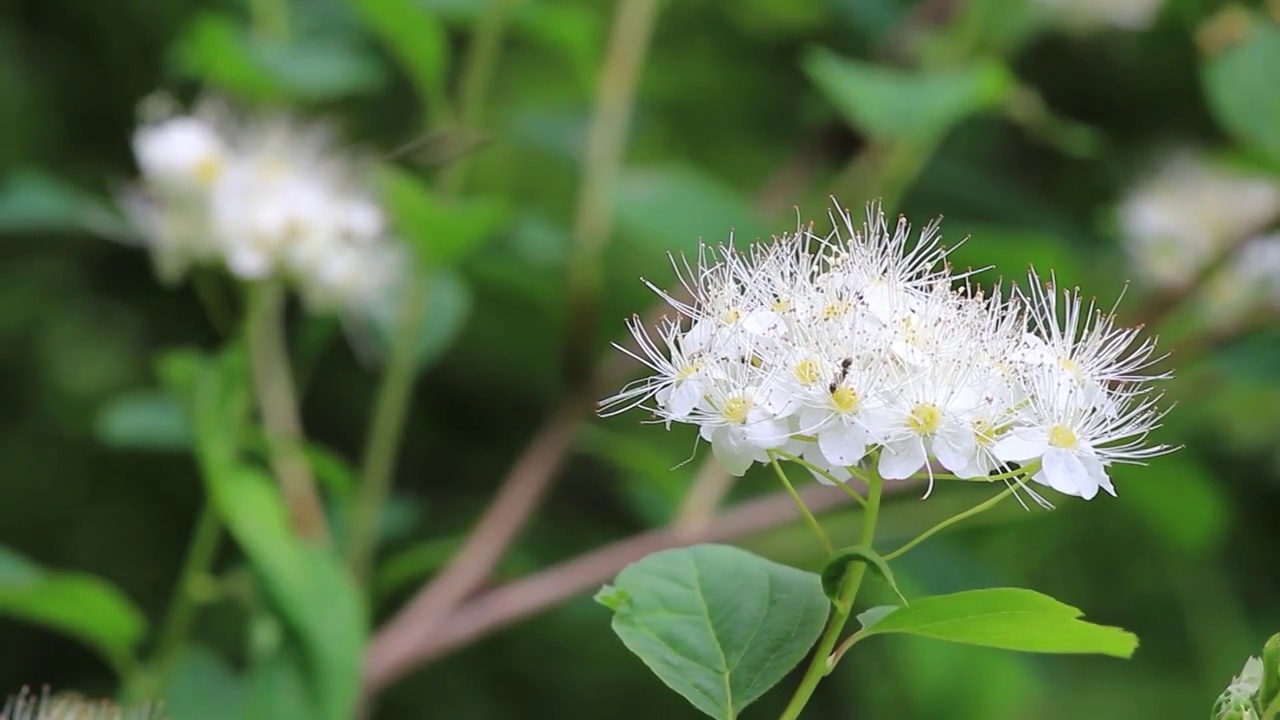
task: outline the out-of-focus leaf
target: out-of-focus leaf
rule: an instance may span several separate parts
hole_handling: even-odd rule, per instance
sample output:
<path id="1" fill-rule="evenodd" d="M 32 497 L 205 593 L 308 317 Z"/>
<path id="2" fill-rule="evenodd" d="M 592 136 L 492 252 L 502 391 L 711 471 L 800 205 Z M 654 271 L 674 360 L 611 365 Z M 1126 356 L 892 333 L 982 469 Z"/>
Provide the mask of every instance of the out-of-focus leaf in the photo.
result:
<path id="1" fill-rule="evenodd" d="M 397 57 L 414 83 L 423 102 L 433 102 L 443 97 L 448 58 L 448 39 L 444 27 L 437 16 L 422 4 L 413 0 L 351 0 L 371 30 L 375 32 Z"/>
<path id="2" fill-rule="evenodd" d="M 1230 508 L 1221 486 L 1210 469 L 1200 462 L 1191 451 L 1184 450 L 1173 456 L 1154 460 L 1152 468 L 1117 464 L 1109 470 L 1120 490 L 1120 501 L 1138 515 L 1148 528 L 1181 552 L 1202 552 L 1212 550 L 1223 541 L 1230 522 Z"/>
<path id="3" fill-rule="evenodd" d="M 262 657 L 255 658 L 246 676 L 245 720 L 314 720 L 318 718 L 333 718 L 338 716 L 318 708 L 318 697 L 314 685 L 309 682 L 307 661 L 303 654 L 289 644 L 283 644 L 275 650 Z M 174 720 L 185 720 L 179 717 Z"/>
<path id="4" fill-rule="evenodd" d="M 597 594 L 597 601 L 614 611 L 612 626 L 625 645 L 667 684 L 701 711 L 713 717 L 730 720 L 779 681 L 806 656 L 821 631 L 830 608 L 817 575 L 772 562 L 736 548 L 720 545 L 702 545 L 655 553 L 625 568 L 614 583 Z"/>
<path id="5" fill-rule="evenodd" d="M 1223 127 L 1238 139 L 1275 159 L 1280 159 L 1280 85 L 1266 81 L 1280 65 L 1280 27 L 1260 19 L 1255 19 L 1244 38 L 1202 63 L 1201 72 L 1210 108 Z"/>
<path id="6" fill-rule="evenodd" d="M 225 720 L 229 718 L 243 717 L 243 708 L 245 691 L 243 678 L 209 649 L 196 645 L 187 647 L 180 656 L 175 666 L 167 687 L 163 692 L 165 714 L 177 720 Z"/>
<path id="7" fill-rule="evenodd" d="M 1138 646 L 1137 637 L 1118 628 L 1091 624 L 1079 619 L 1082 613 L 1077 609 L 1040 593 L 1020 588 L 993 588 L 920 598 L 909 606 L 872 608 L 857 616 L 862 626 L 859 639 L 881 634 L 901 633 L 957 642 L 1026 652 L 1049 653 L 1087 653 L 1129 658 Z"/>
<path id="8" fill-rule="evenodd" d="M 117 240 L 133 240 L 137 235 L 119 214 L 99 199 L 49 175 L 33 170 L 24 170 L 10 174 L 0 187 L 0 233 L 82 232 Z"/>
<path id="9" fill-rule="evenodd" d="M 427 277 L 415 281 L 425 283 L 425 310 L 422 314 L 423 321 L 417 340 L 416 357 L 419 370 L 427 368 L 444 354 L 463 327 L 471 311 L 473 301 L 471 288 L 460 274 L 449 270 L 440 270 L 429 273 Z M 377 332 L 384 357 L 389 351 L 390 344 L 401 321 L 399 314 L 404 309 L 390 306 L 386 311 L 373 316 L 374 328 Z"/>
<path id="10" fill-rule="evenodd" d="M 413 247 L 423 262 L 429 266 L 449 266 L 458 263 L 480 247 L 481 243 L 499 230 L 507 220 L 507 208 L 502 202 L 489 198 L 454 199 L 442 197 L 424 182 L 413 175 L 392 165 L 382 165 L 377 173 L 383 199 L 395 222 L 396 229 Z"/>
<path id="11" fill-rule="evenodd" d="M 1258 696 L 1259 704 L 1262 708 L 1269 708 L 1280 696 L 1280 633 L 1270 637 L 1265 644 L 1261 658 L 1263 666 L 1263 677 Z"/>
<path id="12" fill-rule="evenodd" d="M 113 398 L 100 410 L 95 427 L 99 440 L 112 447 L 148 450 L 171 451 L 189 450 L 192 445 L 192 434 L 190 424 L 181 404 L 169 393 L 155 390 L 132 391 Z"/>
<path id="13" fill-rule="evenodd" d="M 1015 80 L 1006 66 L 993 60 L 976 63 L 969 66 L 926 71 L 900 70 L 842 58 L 825 49 L 815 48 L 808 53 L 804 62 L 805 73 L 846 120 L 876 139 L 927 142 L 935 140 L 956 124 L 973 114 L 998 106 L 1015 86 Z"/>
<path id="14" fill-rule="evenodd" d="M 319 101 L 366 92 L 379 88 L 383 79 L 382 69 L 375 60 L 349 44 L 329 39 L 294 37 L 284 42 L 253 37 L 242 27 L 227 17 L 207 12 L 197 18 L 175 46 L 174 57 L 178 69 L 184 74 L 199 78 L 228 92 L 249 99 L 267 101 Z"/>
<path id="15" fill-rule="evenodd" d="M 630 169 L 619 178 L 616 199 L 616 214 L 618 227 L 625 237 L 660 252 L 695 248 L 700 240 L 712 245 L 728 241 L 731 233 L 736 242 L 744 243 L 769 236 L 768 227 L 755 218 L 750 202 L 729 186 L 688 165 Z"/>
<path id="16" fill-rule="evenodd" d="M 602 29 L 601 15 L 586 7 L 564 4 L 540 2 L 536 3 L 522 3 L 517 7 L 513 17 L 513 29 L 539 43 L 550 52 L 561 55 L 568 61 L 579 88 L 589 88 L 599 63 Z"/>
<path id="17" fill-rule="evenodd" d="M 1033 267 L 1046 280 L 1052 272 L 1061 285 L 1079 282 L 1084 274 L 1084 252 L 1054 235 L 1033 230 L 987 225 L 956 224 L 942 226 L 950 245 L 963 241 L 948 257 L 957 268 L 992 268 L 978 276 L 979 280 L 989 281 L 1002 277 L 1007 280 L 1024 284 L 1028 268 Z"/>
<path id="18" fill-rule="evenodd" d="M 301 544 L 292 534 L 284 507 L 273 482 L 260 472 L 250 468 L 236 468 L 209 478 L 211 495 L 228 529 L 249 557 L 275 607 L 302 645 L 310 691 L 317 700 L 318 717 L 328 720 L 344 720 L 351 716 L 359 691 L 360 665 L 367 631 L 365 611 L 359 591 L 336 559 L 325 550 Z"/>
<path id="19" fill-rule="evenodd" d="M 95 649 L 119 671 L 131 664 L 134 648 L 146 633 L 146 618 L 132 601 L 114 586 L 102 579 L 85 573 L 48 571 L 7 547 L 0 546 L 0 614 L 26 622 L 34 623 L 71 636 Z"/>

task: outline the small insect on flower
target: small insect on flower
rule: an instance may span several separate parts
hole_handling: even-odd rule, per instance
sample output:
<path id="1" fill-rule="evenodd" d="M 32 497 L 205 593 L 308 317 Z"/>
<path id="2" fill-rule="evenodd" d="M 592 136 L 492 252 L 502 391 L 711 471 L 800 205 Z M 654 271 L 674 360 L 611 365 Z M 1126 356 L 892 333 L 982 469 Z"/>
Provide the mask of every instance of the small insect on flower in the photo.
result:
<path id="1" fill-rule="evenodd" d="M 600 403 L 605 416 L 641 406 L 663 423 L 694 423 L 723 467 L 739 476 L 755 463 L 769 462 L 774 449 L 802 457 L 824 482 L 850 477 L 860 467 L 894 479 L 939 477 L 1029 479 L 1069 495 L 1092 499 L 1099 489 L 1114 493 L 1106 468 L 1115 463 L 1140 462 L 1170 449 L 1146 440 L 1162 415 L 1150 383 L 1168 376 L 1153 372 L 1155 344 L 1074 293 L 1061 293 L 1032 273 L 1028 292 L 981 291 L 970 286 L 972 273 L 952 274 L 935 222 L 913 239 L 905 219 L 892 229 L 874 204 L 858 228 L 846 211 L 836 212 L 832 234 L 816 237 L 810 226 L 744 252 L 730 247 L 701 250 L 696 263 L 674 261 L 689 299 L 678 299 L 650 284 L 677 314 L 652 331 L 637 318 L 626 324 L 639 350 L 620 348 L 654 372 Z"/>
<path id="2" fill-rule="evenodd" d="M 278 115 L 245 118 L 213 99 L 201 102 L 189 113 L 170 102 L 153 98 L 143 104 L 143 122 L 134 135 L 133 148 L 142 176 L 121 201 L 149 247 L 162 280 L 178 281 L 194 266 L 221 266 L 244 281 L 278 277 L 297 287 L 305 303 L 314 311 L 370 310 L 384 302 L 399 281 L 405 263 L 404 248 L 389 237 L 383 211 L 368 186 L 367 162 L 337 148 L 329 128 Z"/>

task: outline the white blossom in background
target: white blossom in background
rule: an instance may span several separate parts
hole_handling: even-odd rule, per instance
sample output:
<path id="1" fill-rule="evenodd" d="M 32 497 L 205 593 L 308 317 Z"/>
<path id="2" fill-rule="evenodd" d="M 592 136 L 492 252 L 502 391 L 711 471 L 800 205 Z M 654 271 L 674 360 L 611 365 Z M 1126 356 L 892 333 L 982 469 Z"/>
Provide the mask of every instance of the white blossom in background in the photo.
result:
<path id="1" fill-rule="evenodd" d="M 402 246 L 388 235 L 384 214 L 376 198 L 363 188 L 364 169 L 359 159 L 337 150 L 327 127 L 302 125 L 287 117 L 240 118 L 216 103 L 205 102 L 188 114 L 154 100 L 144 107 L 144 121 L 134 135 L 133 147 L 142 179 L 124 198 L 125 207 L 144 236 L 163 280 L 176 281 L 194 266 L 219 264 L 244 281 L 281 278 L 295 286 L 308 306 L 319 312 L 368 309 L 382 301 L 400 279 L 405 260 Z"/>
<path id="2" fill-rule="evenodd" d="M 1206 282 L 1198 298 L 1200 311 L 1210 325 L 1231 325 L 1251 313 L 1261 310 L 1280 311 L 1280 233 L 1250 239 L 1216 272 Z"/>
<path id="3" fill-rule="evenodd" d="M 1280 215 L 1280 185 L 1268 178 L 1219 166 L 1196 154 L 1180 153 L 1170 157 L 1149 177 L 1134 188 L 1122 202 L 1118 212 L 1122 241 L 1137 275 L 1147 284 L 1159 289 L 1178 289 L 1191 283 L 1208 264 L 1233 245 L 1247 239 Z"/>
<path id="4" fill-rule="evenodd" d="M 1261 720 L 1262 715 L 1257 702 L 1257 696 L 1262 685 L 1264 670 L 1264 665 L 1261 659 L 1252 656 L 1247 661 L 1240 674 L 1236 676 L 1216 701 L 1213 712 L 1213 720 Z"/>
<path id="5" fill-rule="evenodd" d="M 1040 6 L 1051 15 L 1070 27 L 1085 29 L 1100 26 L 1107 26 L 1129 31 L 1140 31 L 1150 27 L 1164 4 L 1164 0 L 1030 0 L 1034 4 Z"/>
<path id="6" fill-rule="evenodd" d="M 697 262 L 673 261 L 684 295 L 669 294 L 650 284 L 677 313 L 651 331 L 637 318 L 627 323 L 638 350 L 621 348 L 653 372 L 600 403 L 604 416 L 642 406 L 661 423 L 693 423 L 725 469 L 740 476 L 753 464 L 770 462 L 774 451 L 790 453 L 842 481 L 861 468 L 874 467 L 883 478 L 981 478 L 1022 468 L 1034 482 L 1087 500 L 1101 491 L 1114 493 L 1107 469 L 1117 463 L 1139 463 L 1170 449 L 1147 441 L 1162 415 L 1151 385 L 1155 346 L 1073 291 L 1062 290 L 1032 274 L 1028 290 L 981 292 L 949 268 L 935 223 L 914 237 L 905 219 L 892 228 L 874 205 L 861 227 L 844 211 L 833 216 L 836 231 L 820 238 L 807 229 L 742 250 L 733 247 L 701 248 Z"/>

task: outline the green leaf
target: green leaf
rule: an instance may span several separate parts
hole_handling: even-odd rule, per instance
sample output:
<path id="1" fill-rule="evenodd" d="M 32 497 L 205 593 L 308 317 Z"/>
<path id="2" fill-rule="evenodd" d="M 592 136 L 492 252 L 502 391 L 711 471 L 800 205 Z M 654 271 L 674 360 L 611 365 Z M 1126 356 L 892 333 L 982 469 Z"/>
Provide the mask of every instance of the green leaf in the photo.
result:
<path id="1" fill-rule="evenodd" d="M 703 545 L 655 553 L 627 567 L 598 598 L 603 604 L 616 606 L 612 626 L 621 639 L 661 680 L 703 712 L 715 718 L 735 718 L 741 710 L 773 686 L 804 658 L 822 630 L 829 608 L 817 575 L 774 563 L 741 550 L 723 545 Z"/>
<path id="2" fill-rule="evenodd" d="M 146 618 L 132 601 L 118 589 L 104 580 L 85 573 L 49 571 L 10 549 L 0 545 L 0 615 L 40 625 L 70 636 L 94 648 L 120 672 L 132 664 L 133 650 L 146 632 Z"/>
<path id="3" fill-rule="evenodd" d="M 496 199 L 482 198 L 454 199 L 442 197 L 424 182 L 409 172 L 389 164 L 379 167 L 377 176 L 382 198 L 394 220 L 397 231 L 409 242 L 423 262 L 429 266 L 454 266 L 479 248 L 482 242 L 496 233 L 505 223 L 508 215 L 506 205 Z"/>
<path id="4" fill-rule="evenodd" d="M 1280 633 L 1270 637 L 1264 646 L 1262 655 L 1263 673 L 1262 683 L 1259 692 L 1259 706 L 1269 709 L 1280 695 Z"/>
<path id="5" fill-rule="evenodd" d="M 903 70 L 845 59 L 825 49 L 816 48 L 809 51 L 804 60 L 804 70 L 810 79 L 848 122 L 864 131 L 877 140 L 932 141 L 969 116 L 999 105 L 1015 87 L 1015 79 L 1005 65 L 993 60 L 975 63 L 967 67 L 953 67 L 925 72 Z"/>
<path id="6" fill-rule="evenodd" d="M 1139 644 L 1136 636 L 1118 628 L 1096 625 L 1080 620 L 1082 613 L 1077 609 L 1034 591 L 1014 587 L 976 590 L 918 599 L 908 607 L 874 608 L 857 616 L 863 627 L 859 634 L 861 638 L 882 634 L 901 633 L 976 645 L 1028 652 L 1049 653 L 1093 653 L 1129 658 Z"/>
<path id="7" fill-rule="evenodd" d="M 0 187 L 0 233 L 82 232 L 106 238 L 127 241 L 135 238 L 136 234 L 116 211 L 96 197 L 42 172 L 30 170 L 13 172 Z"/>
<path id="8" fill-rule="evenodd" d="M 99 440 L 110 447 L 165 451 L 177 451 L 188 450 L 192 447 L 192 433 L 189 421 L 181 404 L 174 396 L 164 391 L 143 390 L 125 393 L 112 398 L 97 415 L 96 433 Z"/>
<path id="9" fill-rule="evenodd" d="M 435 14 L 415 0 L 351 0 L 370 29 L 375 32 L 395 55 L 412 79 L 422 101 L 435 102 L 444 97 L 444 86 L 448 61 L 448 38 L 444 27 Z"/>
<path id="10" fill-rule="evenodd" d="M 317 698 L 314 687 L 309 682 L 306 658 L 296 648 L 288 644 L 282 644 L 277 648 L 263 656 L 254 658 L 246 677 L 245 720 L 313 720 L 318 717 L 336 717 L 332 714 L 324 715 L 317 708 Z"/>
<path id="11" fill-rule="evenodd" d="M 848 570 L 849 565 L 854 562 L 865 562 L 880 575 L 905 604 L 909 604 L 899 589 L 887 561 L 870 547 L 863 545 L 857 545 L 840 549 L 834 552 L 821 572 L 821 579 L 824 592 L 833 604 L 840 606 L 839 597 L 839 590 Z"/>
<path id="12" fill-rule="evenodd" d="M 646 250 L 657 249 L 663 252 L 695 248 L 699 241 L 715 244 L 728 241 L 730 232 L 740 243 L 770 236 L 768 227 L 756 219 L 751 203 L 742 195 L 719 180 L 694 167 L 674 165 L 627 170 L 619 179 L 616 197 L 616 212 L 618 227 L 627 238 L 643 244 Z"/>
<path id="13" fill-rule="evenodd" d="M 211 650 L 194 644 L 186 648 L 179 657 L 168 685 L 163 691 L 164 707 L 167 716 L 180 720 L 222 720 L 244 717 L 243 707 L 245 691 L 243 678 L 239 675 Z"/>
<path id="14" fill-rule="evenodd" d="M 1246 37 L 1201 64 L 1201 72 L 1210 109 L 1224 128 L 1238 139 L 1275 159 L 1280 159 L 1280 85 L 1259 80 L 1269 77 L 1276 67 L 1280 67 L 1280 27 L 1255 17 Z"/>
<path id="15" fill-rule="evenodd" d="M 322 101 L 378 89 L 383 79 L 381 68 L 374 60 L 349 44 L 327 39 L 293 36 L 286 42 L 265 39 L 251 35 L 233 20 L 217 14 L 207 13 L 198 17 L 175 45 L 174 60 L 179 72 L 196 77 L 243 98 L 261 101 L 297 100 L 302 101 Z"/>
<path id="16" fill-rule="evenodd" d="M 362 654 L 367 632 L 364 604 L 355 583 L 332 555 L 322 549 L 302 544 L 292 534 L 283 504 L 272 480 L 256 469 L 243 467 L 221 473 L 210 479 L 210 493 L 229 531 L 245 551 L 279 614 L 300 640 L 320 714 L 325 720 L 344 720 L 351 717 L 358 695 Z"/>

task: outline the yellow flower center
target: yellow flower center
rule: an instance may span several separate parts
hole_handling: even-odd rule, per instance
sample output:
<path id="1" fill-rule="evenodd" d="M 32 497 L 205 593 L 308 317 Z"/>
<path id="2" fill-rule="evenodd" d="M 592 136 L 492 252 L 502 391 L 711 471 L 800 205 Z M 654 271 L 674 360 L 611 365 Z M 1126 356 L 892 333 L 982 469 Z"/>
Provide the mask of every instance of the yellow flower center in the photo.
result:
<path id="1" fill-rule="evenodd" d="M 1057 448 L 1068 449 L 1074 448 L 1078 441 L 1074 432 L 1069 428 L 1063 425 L 1054 425 L 1050 430 L 1048 434 L 1049 445 Z"/>
<path id="2" fill-rule="evenodd" d="M 922 404 L 915 407 L 907 419 L 907 424 L 910 429 L 920 435 L 929 435 L 936 431 L 942 420 L 942 413 L 936 405 L 930 404 Z"/>
<path id="3" fill-rule="evenodd" d="M 198 183 L 203 186 L 208 187 L 212 185 L 218 178 L 221 174 L 223 169 L 223 164 L 220 158 L 216 156 L 207 156 L 199 161 L 194 168 L 194 175 Z"/>
<path id="4" fill-rule="evenodd" d="M 754 403 L 750 398 L 739 396 L 730 399 L 726 401 L 722 409 L 722 415 L 726 421 L 736 424 L 745 424 L 748 414 L 753 407 Z"/>
<path id="5" fill-rule="evenodd" d="M 852 306 L 846 301 L 839 301 L 828 305 L 824 308 L 823 313 L 824 319 L 831 320 L 837 319 L 848 313 Z"/>
<path id="6" fill-rule="evenodd" d="M 785 313 L 789 312 L 794 308 L 791 302 L 785 299 L 779 298 L 772 303 L 771 308 L 775 313 Z"/>
<path id="7" fill-rule="evenodd" d="M 810 359 L 806 359 L 797 363 L 793 370 L 794 377 L 802 384 L 806 386 L 815 384 L 821 380 L 821 372 L 820 365 L 817 361 Z"/>
<path id="8" fill-rule="evenodd" d="M 693 361 L 694 362 L 689 362 L 680 367 L 677 373 L 677 379 L 684 380 L 692 376 L 701 370 L 702 366 L 701 362 Z"/>
<path id="9" fill-rule="evenodd" d="M 981 446 L 988 447 L 995 443 L 996 428 L 992 423 L 986 420 L 979 420 L 973 423 L 973 430 L 976 442 Z"/>
<path id="10" fill-rule="evenodd" d="M 834 408 L 841 413 L 849 413 L 856 412 L 860 404 L 860 398 L 857 392 L 851 388 L 844 386 L 839 386 L 831 394 L 831 401 Z"/>
<path id="11" fill-rule="evenodd" d="M 725 312 L 722 316 L 722 322 L 727 325 L 733 325 L 741 319 L 742 315 L 741 310 L 734 308 Z"/>

